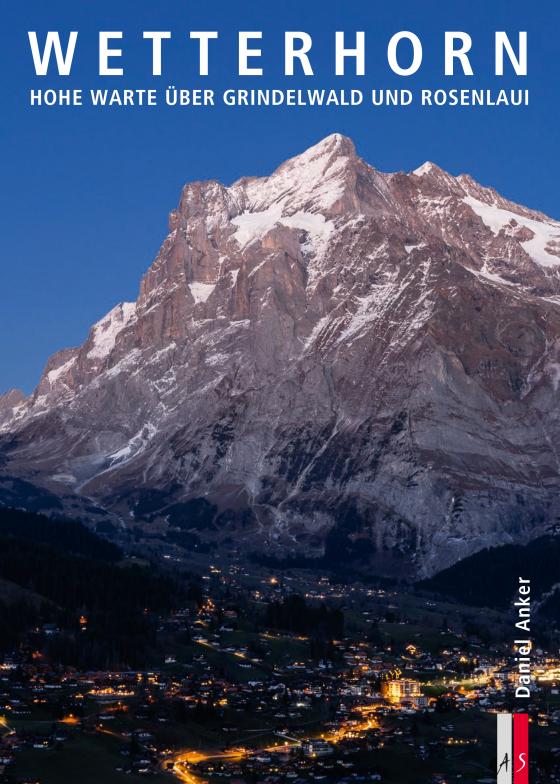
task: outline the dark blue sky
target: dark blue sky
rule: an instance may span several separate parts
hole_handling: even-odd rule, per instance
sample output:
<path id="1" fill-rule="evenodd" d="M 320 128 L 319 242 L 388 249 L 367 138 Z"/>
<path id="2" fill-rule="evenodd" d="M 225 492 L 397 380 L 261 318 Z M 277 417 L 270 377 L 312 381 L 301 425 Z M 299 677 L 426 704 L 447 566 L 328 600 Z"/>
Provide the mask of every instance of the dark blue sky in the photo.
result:
<path id="1" fill-rule="evenodd" d="M 398 3 L 315 0 L 182 2 L 178 0 L 29 0 L 4 4 L 1 35 L 2 95 L 1 149 L 2 193 L 2 258 L 0 270 L 0 392 L 12 386 L 32 389 L 50 352 L 82 342 L 90 325 L 120 300 L 135 298 L 141 276 L 151 262 L 166 231 L 167 212 L 175 206 L 182 185 L 189 180 L 214 177 L 228 183 L 244 174 L 263 174 L 334 130 L 352 136 L 361 155 L 381 170 L 411 170 L 429 158 L 455 174 L 465 171 L 511 198 L 559 217 L 559 59 L 558 32 L 560 20 L 559 2 L 494 1 L 446 2 L 402 0 Z M 218 92 L 226 87 L 427 87 L 528 87 L 532 105 L 523 109 L 318 108 L 266 109 L 182 109 L 160 108 L 98 110 L 90 108 L 35 109 L 27 105 L 31 87 L 164 87 L 168 85 L 213 87 Z M 71 78 L 35 78 L 26 31 L 73 30 L 80 31 Z M 529 76 L 523 79 L 493 77 L 494 30 L 505 30 L 515 39 L 518 30 L 529 31 Z M 416 32 L 424 46 L 424 64 L 416 76 L 404 80 L 391 74 L 385 59 L 389 36 L 403 28 Z M 334 77 L 334 34 L 336 30 L 367 32 L 367 76 Z M 283 78 L 283 30 L 303 30 L 312 34 L 315 78 Z M 453 78 L 443 76 L 443 31 L 460 29 L 472 35 L 474 78 Z M 125 78 L 97 77 L 97 31 L 123 30 Z M 236 78 L 238 30 L 263 30 L 263 78 Z M 200 79 L 196 72 L 196 52 L 187 31 L 217 29 L 221 40 L 212 42 L 209 77 Z M 164 47 L 164 76 L 151 78 L 151 51 L 142 37 L 143 30 L 171 30 L 174 37 Z"/>

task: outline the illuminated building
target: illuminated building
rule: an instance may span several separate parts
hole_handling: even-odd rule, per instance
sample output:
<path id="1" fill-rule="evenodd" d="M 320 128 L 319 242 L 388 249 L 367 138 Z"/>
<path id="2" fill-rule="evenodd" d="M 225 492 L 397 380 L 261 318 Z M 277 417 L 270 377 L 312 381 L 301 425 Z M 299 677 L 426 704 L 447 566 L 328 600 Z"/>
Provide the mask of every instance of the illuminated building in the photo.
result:
<path id="1" fill-rule="evenodd" d="M 427 699 L 422 695 L 419 682 L 413 680 L 399 679 L 395 679 L 383 683 L 381 689 L 382 696 L 390 703 L 396 705 L 400 705 L 408 703 L 417 707 L 421 707 L 427 704 Z"/>

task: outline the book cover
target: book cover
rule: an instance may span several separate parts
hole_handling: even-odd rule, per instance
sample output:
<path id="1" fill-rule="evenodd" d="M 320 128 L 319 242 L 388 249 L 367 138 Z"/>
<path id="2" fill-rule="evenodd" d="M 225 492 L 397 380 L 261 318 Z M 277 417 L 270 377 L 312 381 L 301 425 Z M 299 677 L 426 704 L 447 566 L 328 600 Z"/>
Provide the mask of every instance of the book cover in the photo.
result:
<path id="1" fill-rule="evenodd" d="M 2 239 L 0 330 L 0 782 L 7 784 L 264 783 L 543 784 L 560 781 L 560 214 L 558 204 L 558 5 L 551 2 L 318 2 L 86 2 L 4 3 L 2 34 Z"/>

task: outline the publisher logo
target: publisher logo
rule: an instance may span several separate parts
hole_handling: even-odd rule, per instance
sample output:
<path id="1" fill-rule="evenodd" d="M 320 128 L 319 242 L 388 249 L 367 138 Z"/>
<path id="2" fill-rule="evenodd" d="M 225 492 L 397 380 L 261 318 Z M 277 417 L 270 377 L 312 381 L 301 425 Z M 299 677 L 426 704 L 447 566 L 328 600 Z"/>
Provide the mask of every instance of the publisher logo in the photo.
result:
<path id="1" fill-rule="evenodd" d="M 529 784 L 529 729 L 528 714 L 515 713 L 517 714 L 498 714 L 497 719 L 497 784 Z"/>

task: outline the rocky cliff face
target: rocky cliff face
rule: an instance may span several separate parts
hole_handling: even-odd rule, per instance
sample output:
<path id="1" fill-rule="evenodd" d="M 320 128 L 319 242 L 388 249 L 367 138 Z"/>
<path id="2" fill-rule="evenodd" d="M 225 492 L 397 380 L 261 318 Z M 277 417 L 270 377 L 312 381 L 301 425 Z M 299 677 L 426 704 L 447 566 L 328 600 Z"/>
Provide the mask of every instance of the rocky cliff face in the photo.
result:
<path id="1" fill-rule="evenodd" d="M 233 538 L 248 549 L 289 554 L 363 556 L 376 571 L 430 574 L 483 547 L 511 541 L 525 541 L 555 523 L 560 515 L 560 223 L 511 202 L 466 176 L 453 177 L 429 162 L 412 173 L 382 174 L 358 157 L 351 141 L 335 133 L 264 178 L 243 178 L 228 188 L 215 181 L 188 184 L 170 218 L 170 232 L 142 282 L 137 302 L 120 304 L 92 328 L 85 345 L 53 355 L 35 392 L 26 400 L 12 393 L 0 399 L 0 461 L 3 473 L 38 485 L 61 497 L 87 497 L 124 518 L 188 527 L 191 513 L 204 539 Z"/>

